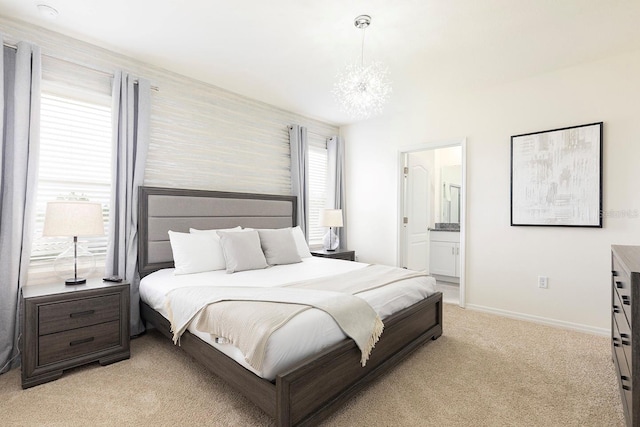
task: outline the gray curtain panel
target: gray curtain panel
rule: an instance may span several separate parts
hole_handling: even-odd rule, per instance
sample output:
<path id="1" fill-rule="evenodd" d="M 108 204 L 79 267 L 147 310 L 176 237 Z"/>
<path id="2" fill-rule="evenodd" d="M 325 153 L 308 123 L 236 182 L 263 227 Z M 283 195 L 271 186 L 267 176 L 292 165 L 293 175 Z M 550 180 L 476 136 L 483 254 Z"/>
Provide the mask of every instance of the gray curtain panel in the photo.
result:
<path id="1" fill-rule="evenodd" d="M 2 141 L 0 152 L 0 374 L 20 364 L 18 338 L 19 332 L 19 297 L 21 289 L 26 284 L 32 241 L 39 147 L 39 132 L 41 59 L 39 47 L 22 42 L 15 49 L 2 46 L 2 37 L 0 34 L 0 44 L 3 50 L 0 60 L 0 93 L 2 97 L 0 108 L 0 134 Z"/>
<path id="2" fill-rule="evenodd" d="M 304 126 L 292 125 L 289 129 L 291 164 L 291 181 L 292 195 L 297 196 L 297 223 L 301 228 L 308 241 L 307 215 L 309 203 L 308 188 L 308 145 L 307 130 Z"/>
<path id="3" fill-rule="evenodd" d="M 113 116 L 114 158 L 112 174 L 112 190 L 109 223 L 109 241 L 105 269 L 106 275 L 117 275 L 130 282 L 131 294 L 131 325 L 130 332 L 132 336 L 142 333 L 144 329 L 139 310 L 139 283 L 140 279 L 137 268 L 138 254 L 138 238 L 137 234 L 138 216 L 138 187 L 143 185 L 145 165 L 149 146 L 150 106 L 150 81 L 138 79 L 118 70 L 114 75 L 113 90 Z"/>
<path id="4" fill-rule="evenodd" d="M 327 162 L 328 166 L 327 183 L 327 198 L 326 207 L 330 209 L 341 209 L 342 213 L 344 226 L 337 229 L 340 245 L 344 248 L 348 248 L 347 239 L 347 218 L 346 195 L 345 172 L 345 150 L 343 137 L 335 136 L 327 140 Z"/>

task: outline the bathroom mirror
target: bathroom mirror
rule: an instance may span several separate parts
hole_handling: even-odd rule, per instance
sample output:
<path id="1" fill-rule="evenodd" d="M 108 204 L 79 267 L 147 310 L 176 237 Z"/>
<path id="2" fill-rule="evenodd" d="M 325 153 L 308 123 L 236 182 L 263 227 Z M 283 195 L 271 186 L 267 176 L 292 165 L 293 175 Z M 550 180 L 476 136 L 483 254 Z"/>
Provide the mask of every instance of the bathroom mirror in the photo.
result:
<path id="1" fill-rule="evenodd" d="M 460 223 L 460 194 L 461 186 L 454 184 L 449 184 L 447 194 L 443 195 L 443 222 L 448 223 Z"/>
<path id="2" fill-rule="evenodd" d="M 442 213 L 441 220 L 442 223 L 447 223 L 460 224 L 460 218 L 461 184 L 461 169 L 459 165 L 454 165 L 452 166 L 447 166 L 442 168 L 441 173 L 441 184 L 440 188 L 441 194 L 441 208 Z"/>

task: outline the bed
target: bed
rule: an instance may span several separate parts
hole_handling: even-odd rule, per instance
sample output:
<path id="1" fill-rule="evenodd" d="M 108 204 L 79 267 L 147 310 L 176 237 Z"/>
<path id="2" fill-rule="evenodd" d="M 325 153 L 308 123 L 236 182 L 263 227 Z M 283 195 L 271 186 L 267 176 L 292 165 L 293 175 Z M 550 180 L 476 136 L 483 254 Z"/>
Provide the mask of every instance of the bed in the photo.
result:
<path id="1" fill-rule="evenodd" d="M 215 374 L 226 381 L 273 418 L 278 426 L 311 425 L 318 423 L 370 382 L 390 369 L 418 347 L 442 335 L 442 293 L 436 292 L 384 318 L 384 332 L 375 346 L 365 366 L 361 366 L 361 353 L 353 339 L 344 339 L 321 350 L 270 374 L 263 375 L 239 363 L 206 340 L 203 336 L 188 330 L 180 337 L 180 347 Z M 222 229 L 240 226 L 263 229 L 291 227 L 296 225 L 296 197 L 147 187 L 140 187 L 138 216 L 139 270 L 141 277 L 163 276 L 162 270 L 173 268 L 172 250 L 168 235 L 169 230 L 187 232 L 190 228 L 205 229 Z M 141 301 L 141 314 L 144 321 L 154 326 L 168 338 L 173 338 L 170 323 L 156 304 Z M 324 260 L 355 267 L 346 261 Z M 319 261 L 311 259 L 306 262 L 312 264 Z"/>

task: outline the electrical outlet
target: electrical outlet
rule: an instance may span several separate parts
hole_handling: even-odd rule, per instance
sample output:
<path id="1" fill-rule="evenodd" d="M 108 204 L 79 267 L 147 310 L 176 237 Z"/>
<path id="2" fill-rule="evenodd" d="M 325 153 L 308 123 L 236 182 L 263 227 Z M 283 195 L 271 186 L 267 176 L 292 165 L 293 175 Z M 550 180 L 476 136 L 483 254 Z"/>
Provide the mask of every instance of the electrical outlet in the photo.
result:
<path id="1" fill-rule="evenodd" d="M 548 277 L 544 276 L 538 276 L 538 287 L 540 288 L 547 289 L 548 287 Z"/>

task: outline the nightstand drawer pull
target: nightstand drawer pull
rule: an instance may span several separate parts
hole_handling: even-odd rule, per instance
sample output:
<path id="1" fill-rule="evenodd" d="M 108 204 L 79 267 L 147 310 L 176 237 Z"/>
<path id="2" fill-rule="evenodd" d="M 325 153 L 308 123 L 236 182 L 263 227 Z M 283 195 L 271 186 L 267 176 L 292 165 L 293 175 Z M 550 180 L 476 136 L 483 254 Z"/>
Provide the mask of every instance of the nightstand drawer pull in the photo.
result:
<path id="1" fill-rule="evenodd" d="M 69 314 L 70 318 L 74 318 L 86 316 L 91 315 L 95 313 L 95 310 L 86 310 L 86 311 L 71 313 Z"/>
<path id="2" fill-rule="evenodd" d="M 627 391 L 631 390 L 631 387 L 626 385 L 622 385 L 622 389 L 627 390 Z"/>
<path id="3" fill-rule="evenodd" d="M 90 338 L 81 339 L 73 341 L 70 342 L 69 345 L 72 346 L 78 345 L 94 341 L 95 338 L 93 337 L 88 337 Z"/>
<path id="4" fill-rule="evenodd" d="M 613 313 L 619 313 L 621 312 L 619 307 L 617 305 L 613 305 Z"/>
<path id="5" fill-rule="evenodd" d="M 630 305 L 630 301 L 629 296 L 625 295 L 622 295 L 621 297 L 623 301 L 623 304 L 628 305 Z"/>

